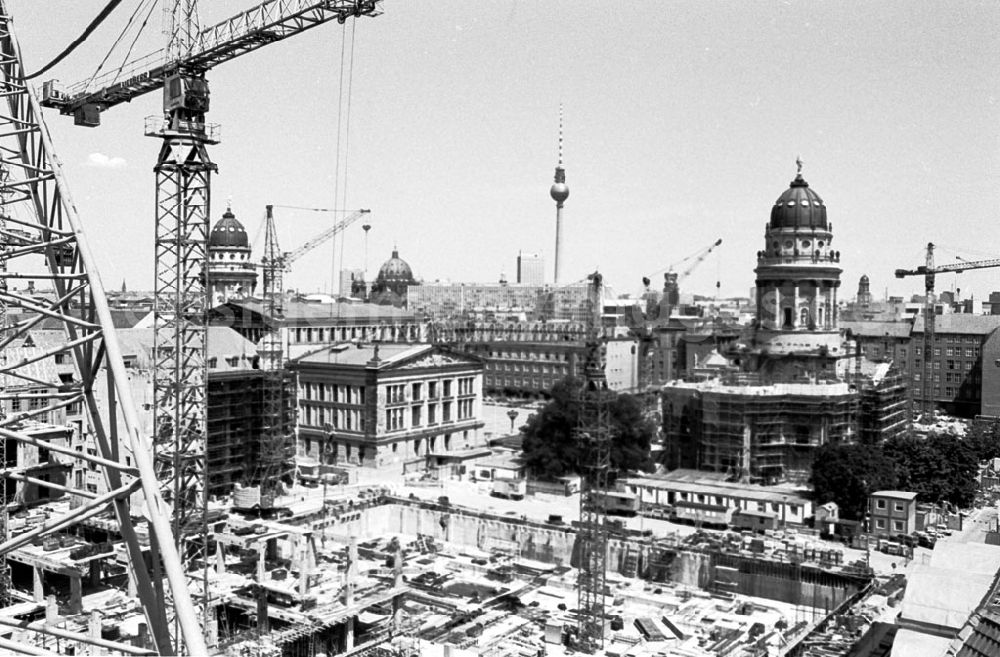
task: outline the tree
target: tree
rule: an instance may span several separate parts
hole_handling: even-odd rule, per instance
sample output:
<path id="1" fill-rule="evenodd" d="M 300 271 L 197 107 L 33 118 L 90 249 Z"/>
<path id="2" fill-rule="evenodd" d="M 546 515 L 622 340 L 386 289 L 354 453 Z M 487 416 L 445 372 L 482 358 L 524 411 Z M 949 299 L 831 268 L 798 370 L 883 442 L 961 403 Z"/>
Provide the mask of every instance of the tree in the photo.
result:
<path id="1" fill-rule="evenodd" d="M 531 416 L 521 430 L 523 438 L 522 446 L 527 467 L 538 477 L 549 479 L 580 472 L 582 452 L 575 434 L 580 418 L 579 392 L 583 384 L 579 378 L 567 377 L 553 386 L 549 402 L 538 412 Z M 610 455 L 612 468 L 621 472 L 633 470 L 653 471 L 653 464 L 650 455 L 651 442 L 655 432 L 655 424 L 644 417 L 640 403 L 632 395 L 609 392 L 609 418 L 612 438 Z"/>
<path id="2" fill-rule="evenodd" d="M 839 507 L 841 516 L 848 519 L 860 520 L 864 518 L 869 495 L 876 490 L 896 488 L 895 464 L 879 446 L 856 444 L 827 444 L 819 449 L 813 464 L 810 480 L 813 487 L 815 500 L 820 504 L 833 500 Z"/>
<path id="3" fill-rule="evenodd" d="M 885 442 L 885 451 L 895 461 L 899 489 L 917 493 L 921 501 L 934 503 L 949 502 L 958 506 L 970 506 L 974 501 L 977 484 L 978 462 L 976 447 L 955 435 L 943 433 L 932 433 L 925 438 L 918 436 L 897 437 Z"/>
<path id="4" fill-rule="evenodd" d="M 979 461 L 989 460 L 1000 456 L 1000 417 L 991 421 L 984 422 L 978 421 L 974 422 L 968 431 L 964 439 L 965 443 L 972 449 Z"/>

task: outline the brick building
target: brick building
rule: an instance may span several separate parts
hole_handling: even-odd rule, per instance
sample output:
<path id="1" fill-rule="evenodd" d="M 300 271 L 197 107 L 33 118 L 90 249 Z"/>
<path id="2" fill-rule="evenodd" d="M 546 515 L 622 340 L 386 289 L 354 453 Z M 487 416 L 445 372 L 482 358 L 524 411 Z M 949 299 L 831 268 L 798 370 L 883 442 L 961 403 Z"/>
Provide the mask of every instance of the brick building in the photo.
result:
<path id="1" fill-rule="evenodd" d="M 934 342 L 927 357 L 932 358 L 932 398 L 936 406 L 947 413 L 962 417 L 974 417 L 982 412 L 983 378 L 984 363 L 982 356 L 983 347 L 989 337 L 1000 325 L 1000 315 L 943 314 L 936 317 Z M 909 367 L 909 383 L 915 408 L 923 403 L 924 388 L 923 317 L 918 317 L 915 321 L 912 334 Z"/>

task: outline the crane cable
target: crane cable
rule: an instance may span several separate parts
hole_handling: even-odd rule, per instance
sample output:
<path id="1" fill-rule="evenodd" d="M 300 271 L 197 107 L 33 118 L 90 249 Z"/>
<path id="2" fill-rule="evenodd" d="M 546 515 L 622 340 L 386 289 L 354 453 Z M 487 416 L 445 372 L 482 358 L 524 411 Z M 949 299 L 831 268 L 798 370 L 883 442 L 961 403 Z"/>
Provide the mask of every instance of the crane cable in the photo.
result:
<path id="1" fill-rule="evenodd" d="M 96 30 L 121 2 L 121 0 L 109 0 L 108 4 L 102 10 L 91 22 L 85 29 L 82 34 L 69 44 L 66 48 L 47 64 L 37 71 L 24 77 L 24 80 L 29 80 L 43 74 L 55 66 L 69 55 L 91 35 Z"/>
<path id="2" fill-rule="evenodd" d="M 117 47 L 125 37 L 129 30 L 134 24 L 137 17 L 144 8 L 145 5 L 149 5 L 149 9 L 128 50 L 118 71 L 118 75 L 126 64 L 136 42 L 141 35 L 156 5 L 154 0 L 142 0 L 136 7 L 126 24 L 119 35 L 110 47 L 97 67 L 86 83 L 85 88 L 88 88 L 95 78 L 99 75 Z"/>
<path id="3" fill-rule="evenodd" d="M 348 171 L 349 138 L 350 134 L 349 130 L 351 117 L 352 86 L 353 78 L 353 65 L 355 42 L 356 19 L 352 19 L 350 59 L 349 58 L 348 73 L 347 107 L 345 123 L 344 166 L 344 183 L 342 195 L 341 209 L 346 210 L 347 205 Z M 340 258 L 341 268 L 343 269 L 345 245 L 346 243 L 346 233 L 341 235 L 340 244 Z"/>
<path id="4" fill-rule="evenodd" d="M 341 152 L 340 143 L 342 130 L 343 116 L 344 78 L 346 43 L 346 21 L 342 26 L 342 32 L 338 89 L 337 131 L 335 141 L 335 186 L 333 198 L 335 211 L 338 208 L 340 193 L 340 168 Z M 333 289 L 336 279 L 336 241 L 335 238 L 331 245 L 330 297 L 333 297 Z"/>

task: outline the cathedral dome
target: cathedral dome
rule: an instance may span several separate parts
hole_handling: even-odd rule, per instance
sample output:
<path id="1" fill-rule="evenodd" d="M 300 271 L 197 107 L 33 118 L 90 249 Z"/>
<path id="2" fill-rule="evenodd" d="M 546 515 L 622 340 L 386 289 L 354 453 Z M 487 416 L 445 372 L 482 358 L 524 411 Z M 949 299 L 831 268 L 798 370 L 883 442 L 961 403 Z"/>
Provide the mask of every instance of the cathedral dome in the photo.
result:
<path id="1" fill-rule="evenodd" d="M 828 230 L 825 204 L 818 194 L 811 189 L 800 173 L 791 183 L 789 188 L 777 199 L 771 211 L 770 228 L 775 229 L 785 228 L 790 229 L 813 229 Z"/>
<path id="2" fill-rule="evenodd" d="M 414 282 L 411 266 L 399 257 L 398 250 L 392 251 L 392 257 L 381 266 L 376 281 L 383 283 L 412 283 Z"/>
<path id="3" fill-rule="evenodd" d="M 235 217 L 231 210 L 227 210 L 213 228 L 210 235 L 208 246 L 211 248 L 228 248 L 249 249 L 249 241 L 247 233 L 244 227 Z"/>

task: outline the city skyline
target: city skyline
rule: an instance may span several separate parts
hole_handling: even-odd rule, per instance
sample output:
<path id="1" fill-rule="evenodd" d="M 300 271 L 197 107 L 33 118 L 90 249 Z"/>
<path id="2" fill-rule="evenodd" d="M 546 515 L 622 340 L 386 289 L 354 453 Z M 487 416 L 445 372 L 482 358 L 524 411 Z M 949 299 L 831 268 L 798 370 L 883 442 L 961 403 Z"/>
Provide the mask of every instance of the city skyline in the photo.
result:
<path id="1" fill-rule="evenodd" d="M 921 265 L 926 242 L 945 243 L 969 260 L 997 252 L 991 229 L 1000 204 L 995 139 L 984 139 L 998 123 L 992 61 L 1000 47 L 989 29 L 1000 9 L 987 3 L 808 6 L 796 3 L 713 6 L 684 2 L 667 10 L 627 6 L 610 13 L 599 3 L 549 3 L 533 8 L 514 1 L 474 5 L 441 2 L 430 9 L 386 1 L 383 16 L 357 22 L 352 103 L 347 165 L 336 165 L 336 112 L 342 26 L 327 26 L 211 71 L 212 120 L 222 124 L 223 142 L 210 151 L 220 170 L 214 181 L 213 222 L 222 215 L 227 197 L 253 240 L 266 203 L 373 209 L 367 268 L 370 276 L 396 244 L 419 278 L 488 281 L 510 267 L 510 255 L 527 242 L 551 263 L 555 213 L 548 192 L 557 158 L 558 106 L 565 106 L 565 166 L 574 194 L 565 206 L 566 281 L 578 280 L 597 267 L 620 293 L 640 291 L 642 278 L 722 237 L 725 243 L 681 284 L 684 290 L 711 292 L 720 279 L 722 295 L 742 295 L 752 286 L 754 260 L 771 205 L 795 174 L 795 157 L 804 159 L 803 175 L 828 204 L 849 289 L 868 273 L 874 297 L 920 293 L 919 280 L 894 280 L 892 270 Z M 108 287 L 151 288 L 154 141 L 142 137 L 142 119 L 159 112 L 159 95 L 154 94 L 104 114 L 102 127 L 87 131 L 50 112 L 45 113 L 71 189 L 94 241 Z M 19 36 L 29 70 L 43 65 L 99 11 L 95 2 L 67 7 L 43 0 L 19 12 Z M 364 266 L 361 229 L 308 257 L 288 277 L 289 287 L 323 291 L 335 271 Z M 124 5 L 106 26 L 50 75 L 68 82 L 87 78 L 129 13 Z M 284 249 L 325 227 L 323 216 L 285 211 L 278 221 Z M 1000 283 L 990 270 L 940 279 L 939 291 L 958 287 L 982 299 Z M 250 3 L 224 2 L 202 7 L 204 24 L 220 20 Z M 161 35 L 137 43 L 136 54 L 151 51 Z M 266 152 L 271 168 L 262 171 L 255 158 Z M 943 246 L 938 262 L 953 261 Z"/>

